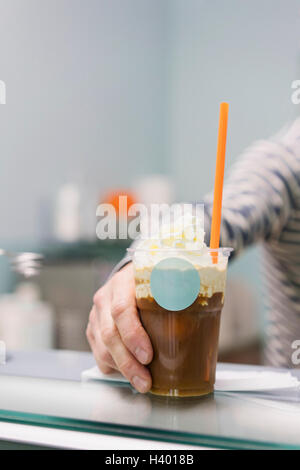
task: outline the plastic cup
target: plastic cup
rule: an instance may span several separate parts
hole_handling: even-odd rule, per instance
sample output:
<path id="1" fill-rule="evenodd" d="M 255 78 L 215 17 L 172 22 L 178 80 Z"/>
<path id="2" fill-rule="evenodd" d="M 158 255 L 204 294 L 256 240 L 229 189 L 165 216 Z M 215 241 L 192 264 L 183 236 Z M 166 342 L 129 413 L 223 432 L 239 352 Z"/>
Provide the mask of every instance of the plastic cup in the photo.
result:
<path id="1" fill-rule="evenodd" d="M 231 248 L 209 249 L 204 261 L 203 251 L 179 249 L 163 249 L 153 250 L 136 248 L 128 250 L 131 255 L 135 272 L 136 298 L 141 321 L 151 340 L 154 353 L 153 359 L 149 367 L 152 377 L 152 386 L 151 393 L 159 395 L 183 397 L 184 396 L 198 396 L 210 394 L 214 389 L 216 365 L 217 361 L 221 311 L 223 307 L 228 258 L 231 252 Z M 209 259 L 218 254 L 217 263 L 213 264 Z"/>

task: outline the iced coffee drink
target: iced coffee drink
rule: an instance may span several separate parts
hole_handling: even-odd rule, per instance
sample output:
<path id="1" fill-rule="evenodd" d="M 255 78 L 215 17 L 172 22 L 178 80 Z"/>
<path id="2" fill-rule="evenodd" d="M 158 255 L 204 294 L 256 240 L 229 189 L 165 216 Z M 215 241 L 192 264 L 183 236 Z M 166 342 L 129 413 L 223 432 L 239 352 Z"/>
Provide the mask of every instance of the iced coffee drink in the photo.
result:
<path id="1" fill-rule="evenodd" d="M 204 232 L 198 228 L 194 216 L 181 223 L 182 231 L 178 236 L 178 229 L 175 237 L 173 231 L 170 236 L 155 240 L 142 240 L 132 254 L 135 272 L 136 296 L 141 321 L 151 340 L 154 353 L 153 359 L 149 367 L 152 377 L 152 393 L 160 395 L 177 396 L 200 396 L 213 392 L 217 359 L 220 318 L 223 305 L 226 280 L 227 263 L 230 249 L 220 249 L 212 253 L 204 243 Z M 186 241 L 186 232 L 191 230 L 191 225 L 195 233 L 192 240 Z"/>

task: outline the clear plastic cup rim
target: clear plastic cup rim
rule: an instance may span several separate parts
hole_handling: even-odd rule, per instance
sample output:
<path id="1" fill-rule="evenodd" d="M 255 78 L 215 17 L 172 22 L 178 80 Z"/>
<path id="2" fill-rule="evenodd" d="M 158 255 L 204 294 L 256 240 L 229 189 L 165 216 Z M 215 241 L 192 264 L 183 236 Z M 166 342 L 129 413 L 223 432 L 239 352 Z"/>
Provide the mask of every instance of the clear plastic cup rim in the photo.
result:
<path id="1" fill-rule="evenodd" d="M 133 255 L 136 253 L 147 253 L 151 252 L 160 253 L 172 253 L 181 254 L 186 253 L 203 254 L 202 249 L 184 248 L 169 247 L 161 248 L 142 248 L 136 247 L 138 248 L 127 248 L 127 252 L 131 255 Z M 207 252 L 211 254 L 221 254 L 224 256 L 229 257 L 231 253 L 234 249 L 230 247 L 225 247 L 217 248 L 213 249 L 208 247 Z"/>

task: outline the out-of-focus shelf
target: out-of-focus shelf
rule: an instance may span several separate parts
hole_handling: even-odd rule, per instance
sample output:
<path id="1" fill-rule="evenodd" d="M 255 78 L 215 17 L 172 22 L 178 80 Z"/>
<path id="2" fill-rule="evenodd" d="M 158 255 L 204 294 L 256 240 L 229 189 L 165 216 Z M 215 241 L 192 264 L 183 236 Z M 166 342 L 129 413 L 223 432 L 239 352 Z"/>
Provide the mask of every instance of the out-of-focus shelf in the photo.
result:
<path id="1" fill-rule="evenodd" d="M 47 244 L 40 245 L 39 251 L 44 255 L 46 264 L 60 261 L 65 262 L 85 260 L 85 261 L 92 260 L 99 258 L 109 262 L 115 262 L 121 259 L 124 255 L 131 242 L 128 240 L 104 240 L 86 241 L 82 240 L 74 243 L 50 242 Z"/>
<path id="2" fill-rule="evenodd" d="M 4 264 L 6 258 L 2 259 L 2 268 L 6 270 L 2 278 L 9 277 L 8 287 L 2 286 L 2 292 L 14 291 L 17 284 L 26 281 L 32 282 L 38 286 L 42 299 L 52 305 L 54 312 L 54 346 L 61 349 L 89 350 L 85 332 L 95 292 L 105 283 L 114 266 L 121 260 L 131 242 L 130 240 L 82 240 L 72 243 L 65 243 L 51 239 L 38 243 L 8 241 L 2 245 L 5 249 L 17 252 L 30 252 L 41 253 L 44 257 L 41 263 L 41 268 L 34 277 L 27 279 L 21 274 L 14 272 Z"/>
<path id="3" fill-rule="evenodd" d="M 36 281 L 40 288 L 43 298 L 53 306 L 55 311 L 55 347 L 62 349 L 79 350 L 84 351 L 90 349 L 85 336 L 85 331 L 88 321 L 89 313 L 91 309 L 93 296 L 99 287 L 104 284 L 116 263 L 123 257 L 131 241 L 125 240 L 98 240 L 94 242 L 81 241 L 77 243 L 50 243 L 41 247 L 41 251 L 44 256 L 43 267 Z"/>

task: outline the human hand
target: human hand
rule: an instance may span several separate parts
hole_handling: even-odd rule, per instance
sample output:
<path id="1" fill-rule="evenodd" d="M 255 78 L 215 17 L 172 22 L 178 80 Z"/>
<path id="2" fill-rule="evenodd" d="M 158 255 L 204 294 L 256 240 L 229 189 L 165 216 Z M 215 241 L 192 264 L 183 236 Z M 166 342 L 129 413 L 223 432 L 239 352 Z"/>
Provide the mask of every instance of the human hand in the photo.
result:
<path id="1" fill-rule="evenodd" d="M 141 323 L 136 303 L 134 275 L 132 263 L 130 263 L 112 277 L 106 284 L 97 291 L 93 299 L 94 304 L 90 314 L 86 334 L 98 366 L 105 375 L 117 370 L 121 372 L 140 393 L 147 393 L 151 387 L 152 381 L 150 373 L 145 366 L 152 361 L 153 353 L 151 342 Z"/>

